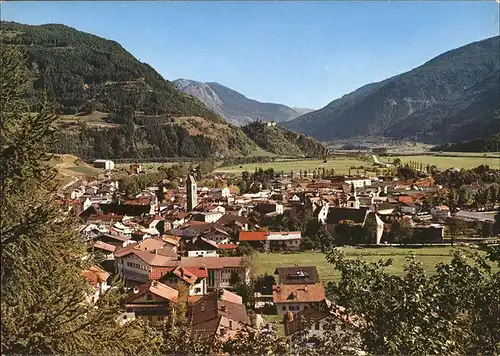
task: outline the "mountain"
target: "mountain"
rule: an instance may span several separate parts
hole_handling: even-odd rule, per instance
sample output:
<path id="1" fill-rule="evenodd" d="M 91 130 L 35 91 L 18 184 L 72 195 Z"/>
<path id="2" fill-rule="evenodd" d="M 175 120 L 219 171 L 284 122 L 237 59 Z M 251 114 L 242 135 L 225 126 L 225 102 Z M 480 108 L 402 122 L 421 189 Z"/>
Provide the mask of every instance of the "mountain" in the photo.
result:
<path id="1" fill-rule="evenodd" d="M 314 139 L 303 134 L 297 133 L 278 126 L 258 120 L 250 123 L 242 127 L 243 132 L 260 147 L 265 150 L 281 156 L 291 156 L 302 155 L 310 157 L 323 157 L 327 153 L 326 147 Z"/>
<path id="2" fill-rule="evenodd" d="M 250 99 L 239 93 L 218 83 L 213 82 L 207 83 L 184 79 L 179 79 L 172 82 L 176 87 L 183 92 L 197 98 L 209 108 L 223 117 L 228 121 L 236 125 L 243 125 L 258 119 L 268 122 L 271 121 L 282 122 L 290 120 L 313 110 L 310 109 L 296 108 L 291 108 L 285 105 L 269 103 L 263 103 Z"/>
<path id="3" fill-rule="evenodd" d="M 72 153 L 84 158 L 122 158 L 162 156 L 172 157 L 177 156 L 200 157 L 238 155 L 246 155 L 259 149 L 254 142 L 247 138 L 240 129 L 228 124 L 219 116 L 196 99 L 177 90 L 173 84 L 166 80 L 149 65 L 138 61 L 118 43 L 62 25 L 55 24 L 32 26 L 9 22 L 1 22 L 1 46 L 18 46 L 26 53 L 30 83 L 30 98 L 34 100 L 45 90 L 56 111 L 61 115 L 59 141 L 54 147 L 55 153 Z"/>
<path id="4" fill-rule="evenodd" d="M 193 96 L 183 93 L 146 63 L 141 63 L 118 43 L 59 24 L 33 26 L 10 22 L 1 22 L 0 43 L 2 47 L 17 46 L 27 55 L 28 99 L 32 104 L 32 109 L 36 111 L 37 101 L 44 91 L 57 113 L 61 115 L 58 125 L 58 139 L 53 148 L 54 153 L 73 154 L 85 159 L 110 158 L 191 157 L 195 158 L 241 156 L 251 155 L 262 150 L 239 128 L 227 123 L 224 119 Z M 290 135 L 284 140 L 291 140 L 291 143 L 279 141 L 290 148 L 290 152 L 282 152 L 287 155 L 301 154 L 320 144 L 309 138 L 300 138 L 296 135 Z"/>
<path id="5" fill-rule="evenodd" d="M 308 134 L 319 140 L 323 141 L 360 136 L 385 136 L 398 139 L 409 137 L 426 142 L 439 143 L 474 139 L 495 132 L 500 132 L 500 37 L 498 36 L 460 47 L 442 54 L 412 70 L 377 83 L 368 84 L 330 103 L 322 109 L 309 113 L 283 124 L 290 129 Z"/>

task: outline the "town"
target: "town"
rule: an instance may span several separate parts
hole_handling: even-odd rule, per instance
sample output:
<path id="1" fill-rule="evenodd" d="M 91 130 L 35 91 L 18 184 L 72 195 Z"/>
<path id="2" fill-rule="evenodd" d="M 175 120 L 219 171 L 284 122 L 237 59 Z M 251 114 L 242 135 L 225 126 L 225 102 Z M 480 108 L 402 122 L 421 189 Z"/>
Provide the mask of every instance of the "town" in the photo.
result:
<path id="1" fill-rule="evenodd" d="M 498 28 L 498 2 L 310 2 L 30 2 L 2 1 L 0 26 L 1 142 L 0 177 L 1 303 L 0 354 L 7 355 L 321 356 L 326 355 L 500 355 L 500 40 Z"/>
<path id="2" fill-rule="evenodd" d="M 450 169 L 441 172 L 432 167 L 433 173 L 416 164 L 388 168 L 384 176 L 355 175 L 339 176 L 333 171 L 277 172 L 259 169 L 236 176 L 223 173 L 201 173 L 201 165 L 189 167 L 171 166 L 162 173 L 144 171 L 140 163 L 130 164 L 126 175 L 115 180 L 115 162 L 108 160 L 97 160 L 92 164 L 102 170 L 103 179 L 79 181 L 57 194 L 56 200 L 63 214 L 77 214 L 81 223 L 79 230 L 90 254 L 98 254 L 101 263 L 84 272 L 85 277 L 95 288 L 88 301 L 94 303 L 110 286 L 109 282 L 115 275 L 121 280 L 128 293 L 120 320 L 122 324 L 138 318 L 153 324 L 163 322 L 171 310 L 171 305 L 182 301 L 188 304 L 187 315 L 194 330 L 206 337 L 226 340 L 244 328 L 280 328 L 279 332 L 287 336 L 309 328 L 310 335 L 320 335 L 323 321 L 331 312 L 331 304 L 325 293 L 325 287 L 316 267 L 298 259 L 293 265 L 276 265 L 273 275 L 255 275 L 255 254 L 279 253 L 300 255 L 305 250 L 325 251 L 336 246 L 380 247 L 401 246 L 411 247 L 498 243 L 500 190 L 500 173 L 483 166 L 469 172 Z M 318 312 L 318 307 L 329 305 L 329 312 Z M 306 318 L 310 323 L 306 327 L 297 321 Z"/>

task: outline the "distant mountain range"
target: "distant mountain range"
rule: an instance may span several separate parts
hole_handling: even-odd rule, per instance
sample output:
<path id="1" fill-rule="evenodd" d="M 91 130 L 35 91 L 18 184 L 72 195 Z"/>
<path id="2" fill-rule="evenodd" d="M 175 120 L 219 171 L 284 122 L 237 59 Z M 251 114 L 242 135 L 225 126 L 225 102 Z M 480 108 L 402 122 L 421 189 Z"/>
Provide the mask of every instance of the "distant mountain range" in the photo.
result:
<path id="1" fill-rule="evenodd" d="M 496 36 L 449 51 L 408 72 L 393 77 L 381 82 L 369 84 L 330 103 L 322 109 L 308 113 L 283 124 L 285 127 L 308 134 L 321 141 L 327 141 L 358 136 L 384 136 L 398 139 L 409 138 L 432 143 L 454 142 L 488 136 L 500 132 L 500 37 Z"/>
<path id="2" fill-rule="evenodd" d="M 177 79 L 173 83 L 178 89 L 187 94 L 191 95 L 199 100 L 212 110 L 221 116 L 229 122 L 238 125 L 244 125 L 259 119 L 267 122 L 271 121 L 282 122 L 288 121 L 314 110 L 310 109 L 298 108 L 292 108 L 284 105 L 271 103 L 264 103 L 254 100 L 248 98 L 236 91 L 217 83 L 213 82 L 206 83 L 185 79 Z"/>

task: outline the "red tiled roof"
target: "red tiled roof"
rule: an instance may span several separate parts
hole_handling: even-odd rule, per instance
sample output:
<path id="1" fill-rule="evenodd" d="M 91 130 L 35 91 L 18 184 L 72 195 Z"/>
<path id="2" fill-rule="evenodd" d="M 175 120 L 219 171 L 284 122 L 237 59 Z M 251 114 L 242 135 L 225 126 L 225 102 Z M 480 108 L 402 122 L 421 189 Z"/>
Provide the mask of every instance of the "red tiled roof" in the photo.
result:
<path id="1" fill-rule="evenodd" d="M 316 284 L 307 284 L 303 285 L 299 284 L 290 284 L 286 285 L 282 284 L 273 286 L 273 303 L 287 303 L 310 302 L 319 302 L 325 300 L 325 291 L 323 286 L 320 282 Z"/>
<path id="2" fill-rule="evenodd" d="M 96 286 L 99 283 L 107 281 L 109 277 L 109 273 L 108 273 L 101 268 L 97 266 L 93 265 L 95 266 L 91 266 L 88 270 L 83 271 L 84 278 L 92 285 Z"/>
<path id="3" fill-rule="evenodd" d="M 229 243 L 227 244 L 218 244 L 218 248 L 221 249 L 229 250 L 234 249 L 238 246 L 237 245 Z"/>
<path id="4" fill-rule="evenodd" d="M 121 221 L 123 218 L 123 216 L 119 215 L 103 214 L 99 214 L 101 215 L 93 215 L 89 216 L 88 220 L 97 221 Z"/>
<path id="5" fill-rule="evenodd" d="M 161 267 L 159 268 L 155 268 L 149 273 L 148 278 L 150 280 L 158 280 L 164 275 L 173 270 L 176 267 Z"/>
<path id="6" fill-rule="evenodd" d="M 399 202 L 404 203 L 413 203 L 414 201 L 414 199 L 410 196 L 399 196 L 398 199 Z"/>
<path id="7" fill-rule="evenodd" d="M 96 241 L 93 246 L 94 248 L 99 249 L 110 252 L 114 252 L 116 250 L 116 246 L 100 241 Z"/>
<path id="8" fill-rule="evenodd" d="M 149 205 L 150 203 L 150 202 L 149 198 L 141 198 L 143 199 L 129 200 L 124 201 L 124 204 L 127 205 Z"/>
<path id="9" fill-rule="evenodd" d="M 162 267 L 158 268 L 154 268 L 149 274 L 149 279 L 152 280 L 157 280 L 164 276 L 166 274 L 174 270 L 177 267 Z M 208 272 L 206 268 L 202 266 L 198 267 L 194 267 L 190 266 L 192 267 L 183 267 L 184 269 L 195 276 L 199 278 L 207 278 L 208 276 Z"/>
<path id="10" fill-rule="evenodd" d="M 131 292 L 124 302 L 130 303 L 134 300 L 149 292 L 156 295 L 173 302 L 177 302 L 178 297 L 179 293 L 177 290 L 170 287 L 162 283 L 155 281 L 151 281 L 138 287 L 138 293 Z"/>
<path id="11" fill-rule="evenodd" d="M 269 232 L 254 232 L 240 231 L 239 234 L 239 241 L 266 241 L 268 233 Z"/>

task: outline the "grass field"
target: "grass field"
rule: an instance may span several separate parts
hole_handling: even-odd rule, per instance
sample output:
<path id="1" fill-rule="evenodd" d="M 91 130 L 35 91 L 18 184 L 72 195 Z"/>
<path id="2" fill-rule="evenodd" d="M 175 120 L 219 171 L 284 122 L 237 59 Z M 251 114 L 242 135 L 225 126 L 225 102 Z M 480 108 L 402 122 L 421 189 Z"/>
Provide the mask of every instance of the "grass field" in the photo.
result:
<path id="1" fill-rule="evenodd" d="M 321 160 L 282 160 L 274 162 L 262 163 L 255 163 L 231 166 L 227 167 L 220 167 L 216 170 L 217 172 L 240 173 L 244 171 L 253 172 L 257 168 L 267 169 L 272 168 L 278 172 L 282 170 L 289 173 L 292 170 L 297 173 L 301 170 L 312 170 L 316 168 L 322 169 L 320 168 L 330 169 L 335 168 L 336 173 L 341 174 L 347 174 L 351 166 L 371 166 L 372 161 L 366 161 L 358 159 L 345 157 L 329 157 L 326 164 Z"/>
<path id="2" fill-rule="evenodd" d="M 77 157 L 73 155 L 65 154 L 63 155 L 55 155 L 49 163 L 53 165 L 60 175 L 67 177 L 97 176 L 100 172 L 100 170 L 89 165 L 82 161 Z"/>
<path id="3" fill-rule="evenodd" d="M 494 155 L 489 154 L 488 156 L 478 157 L 466 157 L 473 154 L 469 154 L 466 156 L 458 157 L 449 157 L 430 155 L 403 156 L 399 156 L 403 164 L 410 161 L 437 166 L 442 169 L 452 168 L 452 167 L 468 169 L 474 168 L 480 165 L 487 165 L 491 168 L 496 169 L 500 169 L 500 156 L 494 157 Z M 387 160 L 392 161 L 395 157 L 388 158 L 383 156 L 382 160 Z M 477 153 L 474 155 L 481 155 Z"/>
<path id="4" fill-rule="evenodd" d="M 346 247 L 341 248 L 348 258 L 357 259 L 373 262 L 378 260 L 391 258 L 394 264 L 386 269 L 390 273 L 399 275 L 404 273 L 403 269 L 407 256 L 415 255 L 418 261 L 422 263 L 425 270 L 430 274 L 435 274 L 435 265 L 441 262 L 447 263 L 451 262 L 453 247 L 436 247 L 414 248 L 413 249 L 389 247 L 385 248 L 362 248 Z M 321 280 L 324 282 L 335 280 L 340 277 L 340 273 L 334 270 L 332 266 L 326 261 L 324 254 L 317 252 L 302 252 L 289 254 L 273 253 L 258 253 L 256 261 L 256 275 L 261 275 L 265 273 L 272 275 L 277 267 L 282 266 L 305 265 L 316 266 Z"/>

